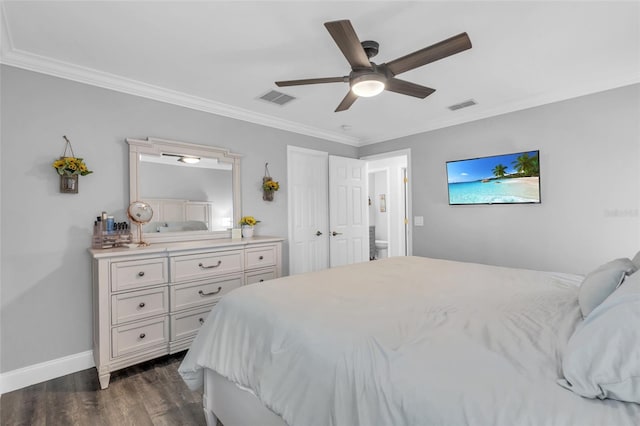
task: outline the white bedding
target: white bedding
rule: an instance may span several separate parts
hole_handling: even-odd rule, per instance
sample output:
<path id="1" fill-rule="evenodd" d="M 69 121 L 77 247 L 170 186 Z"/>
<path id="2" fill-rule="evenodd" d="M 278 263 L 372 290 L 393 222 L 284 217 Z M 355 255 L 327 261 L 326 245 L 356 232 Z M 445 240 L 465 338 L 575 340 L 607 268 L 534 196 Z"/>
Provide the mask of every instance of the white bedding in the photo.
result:
<path id="1" fill-rule="evenodd" d="M 291 426 L 332 425 L 610 425 L 640 425 L 640 404 L 585 399 L 559 386 L 562 352 L 580 317 L 575 276 L 414 257 L 398 257 L 273 280 L 265 283 L 242 287 L 226 295 L 212 311 L 180 367 L 180 373 L 192 390 L 202 386 L 202 368 L 211 368 L 229 380 L 252 390 L 264 403 Z"/>

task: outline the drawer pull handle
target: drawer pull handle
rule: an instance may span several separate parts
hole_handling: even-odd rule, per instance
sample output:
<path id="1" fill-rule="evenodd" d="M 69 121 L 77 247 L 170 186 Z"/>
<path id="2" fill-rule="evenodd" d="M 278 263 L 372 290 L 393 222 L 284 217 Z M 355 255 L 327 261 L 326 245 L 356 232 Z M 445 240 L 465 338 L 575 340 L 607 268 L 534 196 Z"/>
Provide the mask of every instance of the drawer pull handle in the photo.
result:
<path id="1" fill-rule="evenodd" d="M 144 339 L 146 336 L 146 334 L 145 333 L 141 333 L 139 336 L 140 339 Z"/>
<path id="2" fill-rule="evenodd" d="M 261 255 L 260 257 L 259 255 L 259 260 L 263 260 L 264 258 L 265 257 Z"/>
<path id="3" fill-rule="evenodd" d="M 146 306 L 145 302 L 140 302 L 139 305 L 140 308 L 144 308 Z"/>
<path id="4" fill-rule="evenodd" d="M 209 269 L 216 268 L 220 266 L 222 262 L 221 260 L 218 260 L 217 264 L 208 266 L 205 266 L 201 263 L 200 262 L 198 266 L 203 269 Z"/>
<path id="5" fill-rule="evenodd" d="M 145 272 L 144 271 L 140 271 L 138 274 L 139 277 L 143 277 L 145 274 Z"/>
<path id="6" fill-rule="evenodd" d="M 219 294 L 222 289 L 223 288 L 219 286 L 217 290 L 215 291 L 206 293 L 201 290 L 198 291 L 198 294 L 203 297 Z"/>
<path id="7" fill-rule="evenodd" d="M 201 325 L 204 324 L 204 319 L 203 318 L 199 318 L 199 322 Z"/>
<path id="8" fill-rule="evenodd" d="M 260 279 L 259 282 L 264 282 L 264 279 Z"/>

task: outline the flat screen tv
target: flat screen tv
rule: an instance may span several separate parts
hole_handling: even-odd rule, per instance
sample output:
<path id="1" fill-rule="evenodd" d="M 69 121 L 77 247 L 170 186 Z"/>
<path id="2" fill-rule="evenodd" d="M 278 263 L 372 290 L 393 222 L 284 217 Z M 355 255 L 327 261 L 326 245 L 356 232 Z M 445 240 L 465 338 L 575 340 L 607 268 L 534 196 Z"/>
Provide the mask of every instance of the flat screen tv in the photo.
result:
<path id="1" fill-rule="evenodd" d="M 523 204 L 540 203 L 540 181 L 539 150 L 453 161 L 446 162 L 449 204 L 454 205 L 485 204 Z"/>

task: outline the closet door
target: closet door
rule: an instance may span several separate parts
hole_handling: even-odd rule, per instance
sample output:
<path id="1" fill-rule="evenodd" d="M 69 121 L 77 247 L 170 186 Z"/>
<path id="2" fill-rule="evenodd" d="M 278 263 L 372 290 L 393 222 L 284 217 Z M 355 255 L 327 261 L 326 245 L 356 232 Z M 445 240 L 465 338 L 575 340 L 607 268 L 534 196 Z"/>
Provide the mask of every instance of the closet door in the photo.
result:
<path id="1" fill-rule="evenodd" d="M 289 267 L 291 275 L 325 269 L 329 266 L 329 237 L 328 214 L 328 153 L 290 146 L 287 152 L 288 176 L 287 181 L 289 208 Z"/>
<path id="2" fill-rule="evenodd" d="M 329 156 L 329 211 L 330 235 L 330 266 L 332 267 L 359 262 L 369 261 L 369 242 L 367 190 L 368 179 L 366 162 L 362 160 L 335 156 Z"/>

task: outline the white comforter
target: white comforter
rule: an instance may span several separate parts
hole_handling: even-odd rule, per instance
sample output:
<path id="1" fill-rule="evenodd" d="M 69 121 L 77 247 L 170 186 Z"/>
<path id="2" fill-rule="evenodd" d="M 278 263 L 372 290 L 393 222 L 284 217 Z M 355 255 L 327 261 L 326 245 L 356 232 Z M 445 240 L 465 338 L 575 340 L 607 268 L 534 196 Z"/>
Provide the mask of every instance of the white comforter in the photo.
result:
<path id="1" fill-rule="evenodd" d="M 202 368 L 210 368 L 237 384 L 251 389 L 266 405 L 292 426 L 363 425 L 564 425 L 640 425 L 640 405 L 607 400 L 584 399 L 555 384 L 561 373 L 562 350 L 580 318 L 574 276 L 415 257 L 399 257 L 284 278 L 238 289 L 225 296 L 213 310 L 180 367 L 180 372 L 192 390 L 202 385 Z"/>

